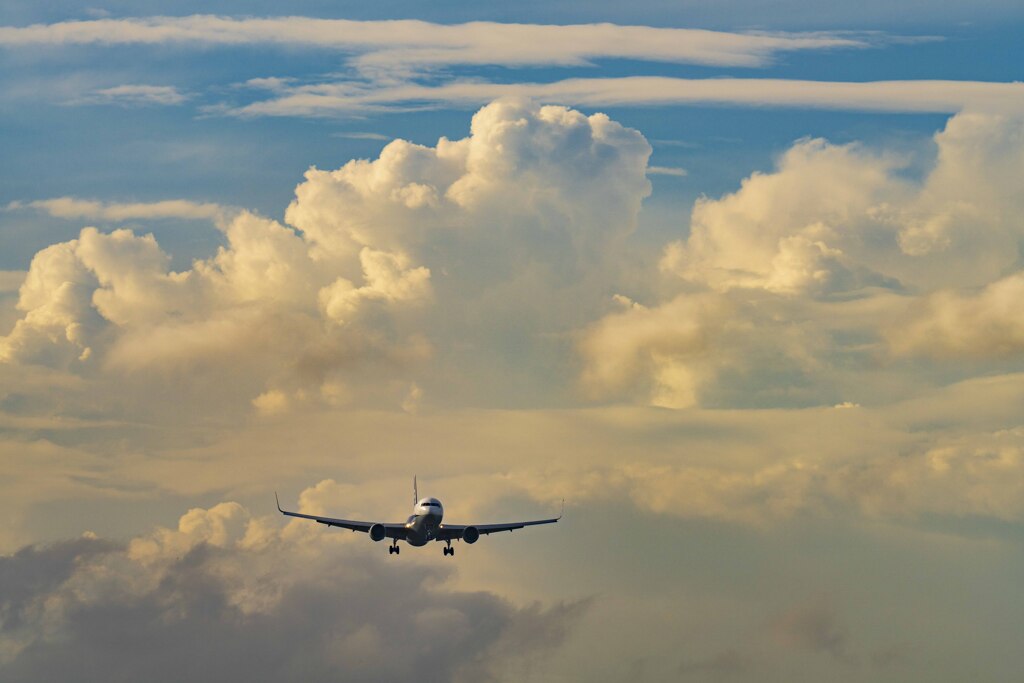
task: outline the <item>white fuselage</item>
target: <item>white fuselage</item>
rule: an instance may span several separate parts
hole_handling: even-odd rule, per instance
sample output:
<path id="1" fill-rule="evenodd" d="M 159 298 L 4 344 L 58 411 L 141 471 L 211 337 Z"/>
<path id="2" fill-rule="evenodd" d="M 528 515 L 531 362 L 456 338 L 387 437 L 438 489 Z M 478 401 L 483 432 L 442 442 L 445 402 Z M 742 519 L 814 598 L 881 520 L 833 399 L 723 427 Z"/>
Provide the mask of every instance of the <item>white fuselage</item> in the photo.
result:
<path id="1" fill-rule="evenodd" d="M 422 546 L 435 539 L 443 518 L 443 505 L 435 498 L 423 498 L 414 505 L 413 514 L 407 521 L 406 526 L 409 530 L 406 540 L 411 546 Z"/>

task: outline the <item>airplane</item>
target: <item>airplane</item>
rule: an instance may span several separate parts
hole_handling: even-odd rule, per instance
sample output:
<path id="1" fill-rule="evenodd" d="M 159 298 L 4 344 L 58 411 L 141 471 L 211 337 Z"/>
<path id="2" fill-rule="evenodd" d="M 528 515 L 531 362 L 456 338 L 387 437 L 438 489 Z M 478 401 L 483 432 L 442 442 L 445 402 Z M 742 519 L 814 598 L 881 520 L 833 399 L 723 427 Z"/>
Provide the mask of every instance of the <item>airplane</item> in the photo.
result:
<path id="1" fill-rule="evenodd" d="M 276 493 L 277 508 L 283 515 L 313 520 L 322 524 L 367 533 L 372 541 L 379 542 L 386 538 L 392 539 L 388 554 L 400 554 L 399 540 L 403 540 L 411 546 L 420 547 L 431 541 L 446 542 L 446 547 L 442 549 L 445 556 L 454 556 L 455 550 L 451 544 L 454 539 L 473 544 L 483 535 L 505 531 L 511 531 L 529 526 L 556 523 L 561 519 L 562 514 L 555 518 L 520 522 L 474 525 L 455 525 L 443 523 L 443 506 L 435 497 L 419 498 L 417 483 L 414 476 L 413 514 L 403 523 L 385 523 L 339 519 L 305 514 L 282 509 Z M 562 505 L 564 514 L 564 499 Z"/>

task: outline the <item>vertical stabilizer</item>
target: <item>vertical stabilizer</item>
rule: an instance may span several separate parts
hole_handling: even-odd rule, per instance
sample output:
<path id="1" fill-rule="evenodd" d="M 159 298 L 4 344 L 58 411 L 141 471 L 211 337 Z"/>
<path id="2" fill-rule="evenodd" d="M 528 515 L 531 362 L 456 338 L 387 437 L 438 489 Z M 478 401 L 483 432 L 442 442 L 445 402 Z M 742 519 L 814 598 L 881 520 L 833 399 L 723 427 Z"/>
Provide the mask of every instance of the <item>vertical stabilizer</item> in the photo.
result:
<path id="1" fill-rule="evenodd" d="M 417 479 L 414 474 L 414 491 L 413 506 L 415 507 L 419 500 L 418 493 Z"/>

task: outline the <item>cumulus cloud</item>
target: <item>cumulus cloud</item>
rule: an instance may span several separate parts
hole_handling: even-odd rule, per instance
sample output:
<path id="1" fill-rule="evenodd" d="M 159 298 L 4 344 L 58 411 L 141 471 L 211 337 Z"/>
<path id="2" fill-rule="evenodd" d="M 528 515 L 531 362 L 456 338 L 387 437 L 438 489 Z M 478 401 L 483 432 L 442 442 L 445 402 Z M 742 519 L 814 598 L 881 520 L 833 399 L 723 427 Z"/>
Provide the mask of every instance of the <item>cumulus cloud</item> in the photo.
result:
<path id="1" fill-rule="evenodd" d="M 627 310 L 606 317 L 589 330 L 580 346 L 586 365 L 582 380 L 591 392 L 614 391 L 629 387 L 638 375 L 649 376 L 653 387 L 649 388 L 651 405 L 679 408 L 697 404 L 697 388 L 707 370 L 707 360 L 723 335 L 733 312 L 725 299 L 713 296 L 678 297 L 656 311 L 627 301 Z"/>
<path id="2" fill-rule="evenodd" d="M 285 217 L 319 246 L 336 253 L 354 252 L 361 247 L 424 250 L 427 238 L 486 236 L 499 245 L 506 239 L 537 237 L 541 231 L 576 242 L 609 240 L 609 233 L 626 234 L 633 228 L 642 198 L 650 191 L 643 172 L 651 149 L 642 135 L 599 114 L 589 116 L 561 107 L 533 105 L 523 100 L 503 100 L 485 107 L 473 117 L 471 136 L 454 142 L 443 137 L 433 149 L 398 139 L 385 147 L 376 161 L 355 160 L 335 171 L 309 170 Z"/>
<path id="3" fill-rule="evenodd" d="M 1016 241 L 1022 229 L 1016 217 L 1022 202 L 1009 172 L 1024 159 L 1023 118 L 962 113 L 950 119 L 945 129 L 936 135 L 937 162 L 920 184 L 902 180 L 899 171 L 906 161 L 854 145 L 835 146 L 821 140 L 800 141 L 780 158 L 776 172 L 749 176 L 737 192 L 718 199 L 701 199 L 693 209 L 690 237 L 668 247 L 662 267 L 717 289 L 760 288 L 779 293 L 846 291 L 871 283 L 863 278 L 871 271 L 917 288 L 934 288 L 953 283 L 964 286 L 987 284 L 1015 263 Z"/>
<path id="4" fill-rule="evenodd" d="M 8 362 L 41 364 L 111 377 L 143 371 L 151 374 L 198 367 L 211 374 L 240 372 L 256 379 L 245 384 L 245 400 L 267 415 L 317 400 L 344 403 L 354 395 L 371 396 L 379 389 L 395 404 L 417 405 L 423 389 L 409 402 L 409 385 L 418 380 L 411 368 L 432 355 L 437 339 L 463 338 L 484 349 L 495 325 L 521 314 L 518 327 L 529 332 L 568 332 L 596 307 L 616 250 L 634 228 L 641 201 L 650 190 L 644 168 L 651 149 L 642 136 L 600 114 L 589 116 L 561 107 L 542 107 L 526 101 L 499 101 L 474 115 L 470 135 L 462 140 L 440 139 L 434 148 L 396 139 L 374 160 L 354 160 L 333 171 L 310 169 L 286 212 L 286 224 L 216 205 L 179 201 L 125 204 L 58 198 L 9 206 L 42 210 L 61 217 L 119 221 L 134 218 L 205 218 L 215 220 L 228 242 L 215 254 L 178 273 L 169 269 L 170 257 L 151 235 L 84 228 L 78 238 L 38 253 L 18 296 L 21 318 L 0 342 L 0 356 Z M 444 312 L 435 322 L 420 315 L 435 304 Z M 552 306 L 531 306 L 543 294 Z M 359 393 L 343 386 L 351 381 L 361 385 Z"/>
<path id="5" fill-rule="evenodd" d="M 0 346 L 5 361 L 54 365 L 84 372 L 94 365 L 101 371 L 194 367 L 207 362 L 250 365 L 265 357 L 289 353 L 299 357 L 306 349 L 330 343 L 331 333 L 318 326 L 317 295 L 332 277 L 311 258 L 306 243 L 293 231 L 273 221 L 242 212 L 225 227 L 228 245 L 212 258 L 196 262 L 188 272 L 169 271 L 169 259 L 151 235 L 139 236 L 126 229 L 105 233 L 85 227 L 77 239 L 48 248 L 36 255 L 20 292 L 18 306 L 25 313 Z M 414 269 L 402 270 L 400 260 L 382 273 L 370 269 L 369 293 L 357 289 L 347 310 L 352 316 L 367 299 L 385 307 L 398 300 L 408 301 L 423 292 L 429 273 Z M 349 342 L 366 338 L 367 330 L 349 326 L 344 333 Z M 389 342 L 377 335 L 375 345 L 386 354 Z"/>
<path id="6" fill-rule="evenodd" d="M 583 380 L 592 396 L 632 396 L 654 405 L 680 407 L 720 400 L 741 379 L 749 396 L 768 391 L 777 405 L 781 389 L 812 403 L 833 404 L 851 400 L 842 393 L 864 385 L 867 375 L 886 362 L 889 372 L 910 373 L 898 360 L 909 355 L 1006 359 L 1021 350 L 1017 300 L 1019 257 L 1018 245 L 1024 233 L 1022 197 L 1013 170 L 1024 163 L 1024 124 L 1020 118 L 967 112 L 953 117 L 935 137 L 936 161 L 919 182 L 902 172 L 909 159 L 854 144 L 834 145 L 822 140 L 800 140 L 781 156 L 774 172 L 752 174 L 731 195 L 698 199 L 691 213 L 689 235 L 666 246 L 659 265 L 660 276 L 677 282 L 675 295 L 654 304 L 611 313 L 585 330 L 578 347 L 585 365 Z"/>
<path id="7" fill-rule="evenodd" d="M 237 503 L 222 503 L 207 509 L 193 509 L 182 517 L 176 529 L 162 528 L 121 545 L 89 536 L 44 547 L 30 546 L 0 560 L 5 589 L 0 602 L 0 673 L 10 682 L 72 677 L 84 681 L 176 680 L 217 675 L 234 679 L 302 677 L 306 680 L 377 680 L 398 677 L 435 681 L 502 680 L 517 658 L 542 656 L 559 646 L 586 608 L 586 601 L 517 607 L 491 593 L 454 591 L 439 587 L 451 570 L 376 560 L 308 527 L 283 527 L 252 516 Z"/>
<path id="8" fill-rule="evenodd" d="M 902 355 L 925 355 L 937 358 L 974 357 L 1005 357 L 1019 354 L 1024 348 L 1024 274 L 1016 273 L 988 285 L 976 293 L 964 293 L 953 290 L 944 290 L 931 294 L 913 308 L 909 317 L 889 330 L 890 342 L 895 353 Z"/>
<path id="9" fill-rule="evenodd" d="M 870 208 L 899 196 L 903 185 L 894 179 L 895 160 L 872 155 L 854 146 L 833 146 L 822 140 L 800 141 L 783 155 L 774 174 L 755 174 L 744 180 L 739 191 L 718 199 L 699 199 L 693 210 L 689 238 L 669 245 L 660 267 L 723 292 L 736 288 L 757 288 L 784 294 L 827 291 L 833 287 L 850 288 L 848 263 L 852 266 L 860 249 Z"/>

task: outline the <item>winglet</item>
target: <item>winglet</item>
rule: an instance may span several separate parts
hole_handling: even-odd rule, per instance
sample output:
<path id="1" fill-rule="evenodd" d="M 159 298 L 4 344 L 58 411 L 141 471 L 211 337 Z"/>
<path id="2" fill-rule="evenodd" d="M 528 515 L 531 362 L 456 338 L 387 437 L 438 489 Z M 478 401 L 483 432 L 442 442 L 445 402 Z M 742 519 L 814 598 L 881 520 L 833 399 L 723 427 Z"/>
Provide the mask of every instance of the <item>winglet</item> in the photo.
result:
<path id="1" fill-rule="evenodd" d="M 284 511 L 281 508 L 276 490 L 275 492 L 275 500 L 277 507 L 278 511 L 282 513 L 283 515 Z"/>
<path id="2" fill-rule="evenodd" d="M 564 513 L 564 502 L 565 504 L 564 497 L 561 501 L 561 510 L 559 516 L 555 519 L 559 520 L 563 517 Z"/>

